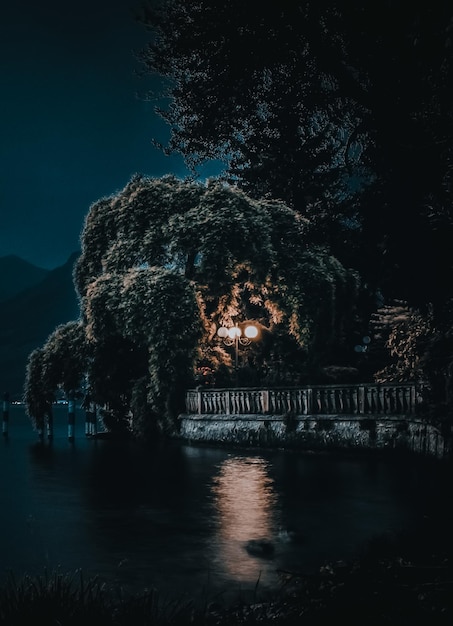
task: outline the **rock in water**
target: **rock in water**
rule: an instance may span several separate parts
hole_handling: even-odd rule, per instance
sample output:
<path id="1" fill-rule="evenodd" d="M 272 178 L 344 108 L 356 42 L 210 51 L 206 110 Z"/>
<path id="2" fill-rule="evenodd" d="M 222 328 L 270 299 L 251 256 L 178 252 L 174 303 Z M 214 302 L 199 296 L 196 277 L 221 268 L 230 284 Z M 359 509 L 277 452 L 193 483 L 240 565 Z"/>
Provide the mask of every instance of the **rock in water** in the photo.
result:
<path id="1" fill-rule="evenodd" d="M 273 556 L 275 549 L 273 544 L 270 540 L 266 539 L 253 539 L 248 541 L 245 547 L 248 553 L 254 556 L 266 557 L 267 558 Z"/>

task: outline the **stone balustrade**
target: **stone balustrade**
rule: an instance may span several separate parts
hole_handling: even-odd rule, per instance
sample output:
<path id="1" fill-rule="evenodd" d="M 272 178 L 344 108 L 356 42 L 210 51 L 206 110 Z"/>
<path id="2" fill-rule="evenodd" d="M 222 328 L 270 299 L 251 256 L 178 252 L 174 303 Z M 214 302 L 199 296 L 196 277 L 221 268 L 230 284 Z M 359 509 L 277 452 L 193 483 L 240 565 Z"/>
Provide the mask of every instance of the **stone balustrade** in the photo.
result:
<path id="1" fill-rule="evenodd" d="M 378 415 L 407 416 L 414 415 L 422 400 L 421 388 L 414 384 L 401 384 L 320 385 L 291 388 L 262 389 L 256 388 L 220 389 L 200 388 L 186 391 L 186 409 L 188 414 L 211 415 L 310 415 L 364 415 L 369 416 Z"/>

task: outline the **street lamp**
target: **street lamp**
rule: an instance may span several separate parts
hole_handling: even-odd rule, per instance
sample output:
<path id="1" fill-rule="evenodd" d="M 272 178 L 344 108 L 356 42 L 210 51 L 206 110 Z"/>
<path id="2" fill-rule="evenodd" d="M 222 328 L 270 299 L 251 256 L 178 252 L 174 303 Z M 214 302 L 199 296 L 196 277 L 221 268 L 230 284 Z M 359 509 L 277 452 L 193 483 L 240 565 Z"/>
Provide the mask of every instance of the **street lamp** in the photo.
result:
<path id="1" fill-rule="evenodd" d="M 228 328 L 224 326 L 218 327 L 217 334 L 226 346 L 235 346 L 235 367 L 236 383 L 237 385 L 238 363 L 239 345 L 246 346 L 250 344 L 252 340 L 257 338 L 258 334 L 258 329 L 256 325 L 251 324 L 247 324 L 242 331 L 240 327 L 237 324 Z"/>

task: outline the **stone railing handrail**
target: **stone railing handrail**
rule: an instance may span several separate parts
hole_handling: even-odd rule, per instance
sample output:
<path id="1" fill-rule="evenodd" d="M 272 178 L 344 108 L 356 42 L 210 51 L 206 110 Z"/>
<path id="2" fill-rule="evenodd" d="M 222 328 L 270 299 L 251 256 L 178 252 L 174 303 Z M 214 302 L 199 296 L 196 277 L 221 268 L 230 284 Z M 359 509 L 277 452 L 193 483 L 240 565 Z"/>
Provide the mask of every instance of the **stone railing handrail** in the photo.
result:
<path id="1" fill-rule="evenodd" d="M 228 415 L 241 414 L 270 415 L 283 415 L 287 414 L 302 415 L 413 415 L 422 401 L 422 388 L 414 383 L 400 384 L 377 384 L 367 383 L 351 385 L 325 385 L 303 386 L 296 388 L 274 388 L 270 389 L 254 388 L 220 389 L 199 388 L 186 391 L 186 409 L 188 414 L 209 414 Z"/>

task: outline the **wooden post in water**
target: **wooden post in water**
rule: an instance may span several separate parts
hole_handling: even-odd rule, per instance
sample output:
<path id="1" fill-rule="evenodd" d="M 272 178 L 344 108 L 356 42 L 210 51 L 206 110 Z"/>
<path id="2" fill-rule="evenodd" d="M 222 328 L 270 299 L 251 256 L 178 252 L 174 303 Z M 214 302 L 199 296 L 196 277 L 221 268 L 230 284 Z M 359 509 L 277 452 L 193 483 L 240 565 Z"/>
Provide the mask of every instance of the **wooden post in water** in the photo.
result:
<path id="1" fill-rule="evenodd" d="M 10 393 L 6 392 L 3 397 L 3 411 L 2 432 L 4 437 L 8 437 L 9 415 L 9 394 Z"/>
<path id="2" fill-rule="evenodd" d="M 47 416 L 46 424 L 47 428 L 47 437 L 49 441 L 53 441 L 53 416 L 52 407 L 50 407 Z"/>
<path id="3" fill-rule="evenodd" d="M 74 392 L 70 392 L 68 400 L 68 439 L 70 442 L 74 442 L 74 437 L 75 415 L 75 403 Z"/>
<path id="4" fill-rule="evenodd" d="M 95 436 L 97 433 L 97 407 L 95 403 L 93 403 L 93 405 L 91 413 L 90 434 L 91 436 Z"/>
<path id="5" fill-rule="evenodd" d="M 83 402 L 82 407 L 85 411 L 85 436 L 87 437 L 92 436 L 96 434 L 96 404 L 88 392 L 85 397 Z"/>
<path id="6" fill-rule="evenodd" d="M 96 406 L 94 402 L 90 401 L 87 409 L 85 415 L 85 436 L 92 436 L 96 434 Z"/>
<path id="7" fill-rule="evenodd" d="M 90 434 L 91 412 L 91 402 L 89 398 L 85 398 L 84 404 L 83 407 L 85 411 L 85 436 L 89 436 Z"/>

